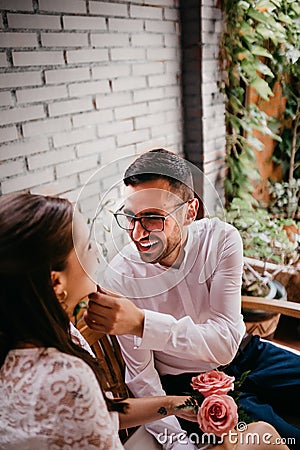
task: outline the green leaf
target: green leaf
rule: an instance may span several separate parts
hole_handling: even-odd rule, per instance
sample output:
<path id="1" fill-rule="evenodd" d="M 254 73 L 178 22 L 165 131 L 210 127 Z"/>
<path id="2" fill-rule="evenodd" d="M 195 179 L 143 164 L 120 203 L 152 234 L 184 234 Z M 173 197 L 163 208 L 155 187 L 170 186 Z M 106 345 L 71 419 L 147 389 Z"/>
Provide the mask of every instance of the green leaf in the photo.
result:
<path id="1" fill-rule="evenodd" d="M 268 0 L 261 0 L 257 2 L 256 3 L 255 5 L 256 9 L 262 8 L 266 8 L 270 11 L 272 11 L 276 8 L 276 4 L 275 6 L 274 3 Z"/>
<path id="2" fill-rule="evenodd" d="M 248 10 L 249 6 L 249 3 L 247 1 L 241 0 L 239 3 L 239 7 L 240 7 L 245 10 Z"/>
<path id="3" fill-rule="evenodd" d="M 277 35 L 277 36 L 280 41 L 280 42 L 285 41 L 286 41 L 285 37 L 286 33 L 285 27 L 277 20 L 274 19 L 276 18 L 270 18 L 270 26 L 273 27 L 275 33 L 276 31 Z"/>
<path id="4" fill-rule="evenodd" d="M 263 23 L 267 25 L 268 25 L 269 21 L 267 16 L 266 16 L 262 13 L 252 8 L 250 8 L 247 12 L 248 16 L 258 21 L 259 22 Z"/>
<path id="5" fill-rule="evenodd" d="M 253 37 L 254 32 L 253 34 L 254 29 L 253 28 L 250 24 L 246 22 L 242 22 L 242 23 L 240 27 L 240 34 L 243 35 L 252 35 Z"/>
<path id="6" fill-rule="evenodd" d="M 291 1 L 293 1 L 293 5 L 292 3 L 291 7 L 299 18 L 300 14 L 300 5 L 299 5 L 293 0 Z"/>
<path id="7" fill-rule="evenodd" d="M 251 53 L 258 56 L 263 56 L 268 58 L 273 59 L 273 57 L 269 51 L 265 48 L 256 45 L 251 48 Z"/>
<path id="8" fill-rule="evenodd" d="M 241 72 L 241 77 L 245 78 L 247 79 L 247 83 L 253 79 L 256 78 L 257 74 L 254 65 L 250 64 L 247 62 L 245 62 L 241 67 L 243 70 L 243 72 Z"/>
<path id="9" fill-rule="evenodd" d="M 234 382 L 234 388 L 235 390 L 239 390 L 242 385 L 245 381 L 247 377 L 251 371 L 249 370 L 244 372 L 243 372 L 239 380 Z"/>
<path id="10" fill-rule="evenodd" d="M 260 61 L 258 61 L 255 66 L 258 71 L 260 72 L 264 75 L 269 76 L 272 78 L 274 78 L 274 74 L 273 73 L 268 66 Z"/>
<path id="11" fill-rule="evenodd" d="M 241 113 L 244 108 L 243 104 L 240 101 L 237 97 L 231 96 L 228 103 L 235 113 Z"/>
<path id="12" fill-rule="evenodd" d="M 269 39 L 273 37 L 274 35 L 274 31 L 272 29 L 268 28 L 264 25 L 263 24 L 259 24 L 256 28 L 256 33 L 260 34 L 264 39 Z"/>
<path id="13" fill-rule="evenodd" d="M 256 77 L 252 82 L 251 80 L 250 84 L 264 100 L 268 100 L 270 96 L 272 96 L 274 95 L 272 91 L 266 81 L 260 78 L 261 77 Z"/>
<path id="14" fill-rule="evenodd" d="M 252 135 L 249 135 L 248 138 L 249 143 L 254 147 L 255 147 L 256 150 L 261 151 L 264 149 L 264 145 L 260 140 L 256 138 Z"/>
<path id="15" fill-rule="evenodd" d="M 240 35 L 242 40 L 246 43 L 247 47 L 249 47 L 252 43 L 256 41 L 257 38 L 256 37 L 254 28 L 246 22 L 243 22 L 241 26 L 239 31 L 239 35 Z"/>
<path id="16" fill-rule="evenodd" d="M 287 24 L 291 25 L 293 24 L 293 20 L 287 15 L 282 13 L 281 11 L 278 16 L 278 19 L 283 22 Z"/>
<path id="17" fill-rule="evenodd" d="M 272 3 L 278 7 L 276 8 L 281 8 L 282 6 L 282 0 L 272 0 Z M 295 0 L 291 0 L 293 1 Z"/>

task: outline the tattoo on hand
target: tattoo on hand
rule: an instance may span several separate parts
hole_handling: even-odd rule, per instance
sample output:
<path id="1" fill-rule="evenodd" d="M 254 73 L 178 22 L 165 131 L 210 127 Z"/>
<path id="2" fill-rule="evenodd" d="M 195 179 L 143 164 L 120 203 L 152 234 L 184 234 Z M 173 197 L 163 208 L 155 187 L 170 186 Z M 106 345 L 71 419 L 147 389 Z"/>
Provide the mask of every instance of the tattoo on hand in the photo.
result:
<path id="1" fill-rule="evenodd" d="M 165 416 L 166 414 L 167 416 L 167 411 L 165 407 L 160 407 L 157 412 L 160 414 Z"/>

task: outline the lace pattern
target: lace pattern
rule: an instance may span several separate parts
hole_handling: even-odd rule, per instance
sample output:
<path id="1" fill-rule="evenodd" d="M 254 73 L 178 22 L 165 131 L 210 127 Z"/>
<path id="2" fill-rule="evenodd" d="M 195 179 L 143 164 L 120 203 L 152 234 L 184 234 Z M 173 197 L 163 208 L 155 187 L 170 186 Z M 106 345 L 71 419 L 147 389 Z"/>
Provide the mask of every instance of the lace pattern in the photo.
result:
<path id="1" fill-rule="evenodd" d="M 82 449 L 119 450 L 124 449 L 118 437 L 118 428 L 117 413 L 108 413 L 103 396 L 93 372 L 87 364 L 78 358 L 60 352 L 53 348 L 44 349 L 38 348 L 18 349 L 10 351 L 0 371 L 0 396 L 2 405 L 0 411 L 0 449 L 10 450 L 15 449 L 29 450 L 60 449 L 66 450 Z"/>

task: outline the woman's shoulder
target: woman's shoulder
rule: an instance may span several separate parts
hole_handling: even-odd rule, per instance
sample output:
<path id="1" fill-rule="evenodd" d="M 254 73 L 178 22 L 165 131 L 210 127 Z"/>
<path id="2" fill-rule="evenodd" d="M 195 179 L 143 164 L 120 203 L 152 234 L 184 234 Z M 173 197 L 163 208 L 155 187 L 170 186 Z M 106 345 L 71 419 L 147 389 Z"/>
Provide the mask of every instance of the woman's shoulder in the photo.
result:
<path id="1" fill-rule="evenodd" d="M 79 357 L 62 352 L 56 349 L 51 347 L 46 349 L 44 353 L 40 357 L 40 363 L 45 367 L 47 367 L 51 374 L 66 373 L 70 373 L 80 375 L 84 378 L 92 376 L 94 379 L 94 374 L 92 370 L 88 364 L 83 360 Z"/>
<path id="2" fill-rule="evenodd" d="M 62 352 L 55 348 L 51 347 L 47 348 L 36 347 L 32 348 L 26 348 L 14 349 L 9 352 L 1 369 L 4 377 L 25 367 L 27 368 L 27 374 L 31 373 L 32 378 L 38 377 L 41 378 L 50 376 L 54 378 L 70 371 L 70 370 L 74 373 L 91 376 L 93 373 L 91 369 L 81 358 Z"/>
<path id="3" fill-rule="evenodd" d="M 84 449 L 91 448 L 90 442 L 95 440 L 97 448 L 104 450 L 122 448 L 121 444 L 117 446 L 118 438 L 116 426 L 107 410 L 104 398 L 94 373 L 87 363 L 78 357 L 61 352 L 54 348 L 29 348 L 10 351 L 3 367 L 6 376 L 0 378 L 5 381 L 0 388 L 0 397 L 3 393 L 2 420 L 0 427 L 0 448 L 3 439 L 9 441 L 15 439 L 22 443 L 32 439 L 31 427 L 34 427 L 34 438 L 37 442 L 32 448 L 50 448 L 50 443 L 68 442 L 70 447 Z M 30 448 L 24 445 L 8 448 Z M 16 430 L 20 434 L 16 437 Z M 1 439 L 2 430 L 4 435 Z"/>
<path id="4" fill-rule="evenodd" d="M 9 352 L 1 369 L 1 373 L 0 394 L 3 393 L 8 412 L 11 407 L 8 405 L 18 402 L 21 398 L 23 404 L 30 404 L 36 412 L 45 409 L 58 408 L 60 404 L 74 404 L 84 401 L 92 404 L 92 391 L 97 392 L 99 399 L 104 401 L 102 394 L 95 376 L 92 370 L 85 361 L 75 356 L 64 353 L 54 348 L 37 348 L 32 348 L 14 349 Z"/>

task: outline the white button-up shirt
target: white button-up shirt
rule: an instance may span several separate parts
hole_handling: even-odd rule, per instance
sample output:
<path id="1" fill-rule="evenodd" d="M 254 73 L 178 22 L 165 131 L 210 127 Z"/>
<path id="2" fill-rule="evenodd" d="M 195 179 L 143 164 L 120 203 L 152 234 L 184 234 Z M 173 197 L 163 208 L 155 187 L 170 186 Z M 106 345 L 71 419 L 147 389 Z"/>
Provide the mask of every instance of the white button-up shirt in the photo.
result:
<path id="1" fill-rule="evenodd" d="M 241 310 L 241 278 L 243 262 L 241 238 L 234 227 L 215 218 L 195 221 L 188 228 L 188 237 L 184 247 L 184 258 L 179 268 L 169 268 L 156 264 L 145 263 L 140 258 L 134 244 L 129 244 L 111 262 L 106 271 L 104 285 L 124 295 L 145 311 L 145 321 L 142 339 L 131 335 L 119 337 L 126 365 L 126 381 L 133 394 L 138 397 L 164 394 L 158 374 L 178 374 L 186 372 L 204 372 L 229 363 L 235 355 L 245 331 Z M 178 423 L 175 418 L 168 418 L 156 423 L 149 429 L 156 434 L 161 428 L 162 421 L 170 422 L 171 432 Z"/>

